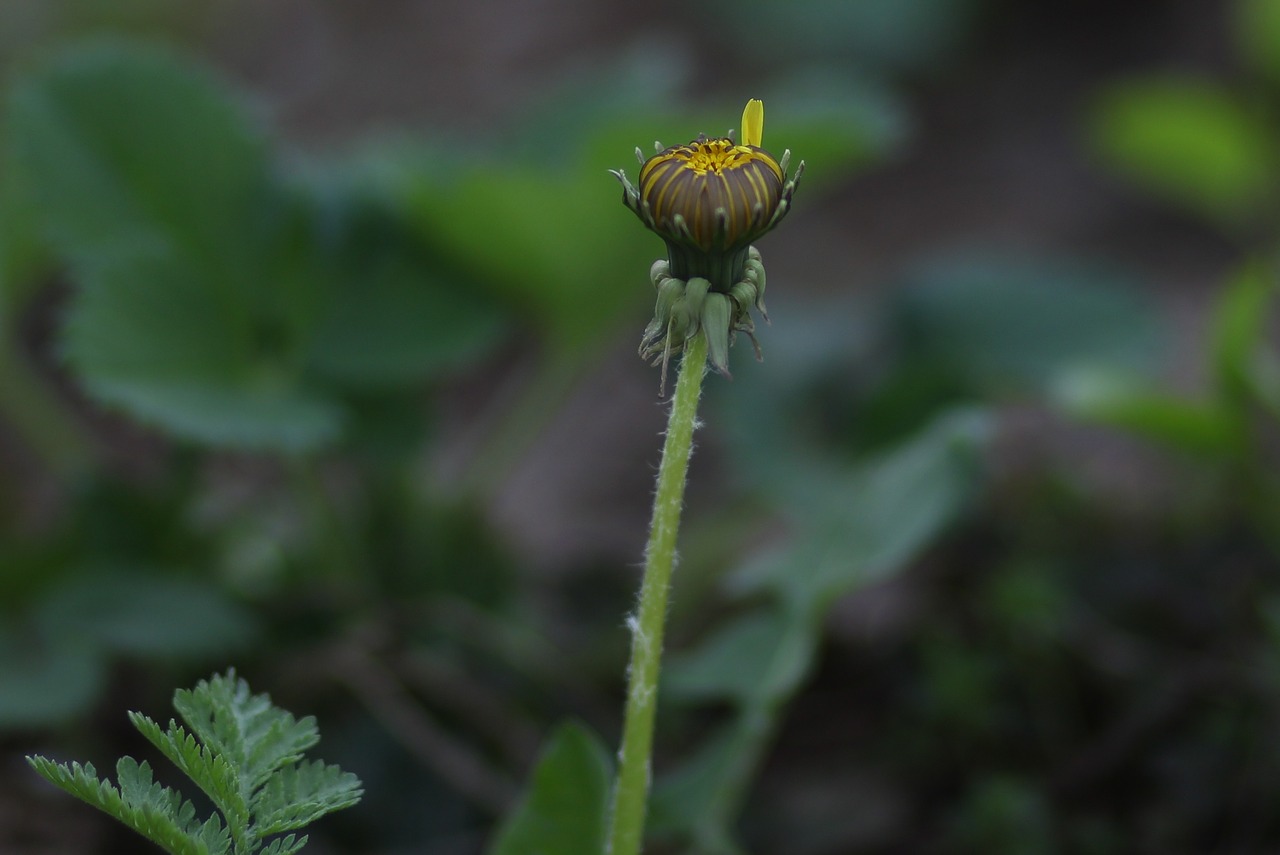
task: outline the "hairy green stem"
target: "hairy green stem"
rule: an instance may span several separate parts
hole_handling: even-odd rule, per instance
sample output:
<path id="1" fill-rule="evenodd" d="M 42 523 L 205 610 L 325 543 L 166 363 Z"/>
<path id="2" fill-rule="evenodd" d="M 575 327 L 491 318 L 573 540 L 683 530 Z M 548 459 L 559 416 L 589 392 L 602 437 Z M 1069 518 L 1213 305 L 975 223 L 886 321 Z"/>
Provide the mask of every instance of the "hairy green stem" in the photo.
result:
<path id="1" fill-rule="evenodd" d="M 651 775 L 651 754 L 665 620 L 670 581 L 676 558 L 676 543 L 699 400 L 707 355 L 706 337 L 700 333 L 687 345 L 673 399 L 658 476 L 649 540 L 637 614 L 628 621 L 633 634 L 624 725 L 608 843 L 607 855 L 638 855 L 642 843 Z"/>

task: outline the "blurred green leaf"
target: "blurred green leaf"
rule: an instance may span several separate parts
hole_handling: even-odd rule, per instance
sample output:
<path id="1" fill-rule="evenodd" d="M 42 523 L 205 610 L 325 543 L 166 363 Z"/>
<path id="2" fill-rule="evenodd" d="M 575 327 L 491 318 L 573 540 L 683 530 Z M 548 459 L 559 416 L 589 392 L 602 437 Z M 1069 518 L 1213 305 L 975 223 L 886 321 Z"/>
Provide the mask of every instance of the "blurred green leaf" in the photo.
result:
<path id="1" fill-rule="evenodd" d="M 825 188 L 886 155 L 903 142 L 909 131 L 909 120 L 904 106 L 893 95 L 870 80 L 827 72 L 809 71 L 774 80 L 766 94 L 765 146 L 780 156 L 784 148 L 792 151 L 794 165 L 805 160 L 806 169 L 802 192 L 804 197 L 823 192 Z M 806 200 L 798 196 L 803 207 Z"/>
<path id="2" fill-rule="evenodd" d="M 0 730 L 19 728 L 47 728 L 56 726 L 87 711 L 97 698 L 105 683 L 106 667 L 101 653 L 76 642 L 33 639 L 30 630 L 12 626 L 0 627 Z"/>
<path id="3" fill-rule="evenodd" d="M 1234 413 L 1218 404 L 1193 401 L 1152 390 L 1146 386 L 1105 376 L 1081 374 L 1061 386 L 1055 400 L 1070 415 L 1127 431 L 1185 453 L 1214 456 L 1235 455 L 1243 450 L 1245 438 L 1241 423 Z"/>
<path id="4" fill-rule="evenodd" d="M 196 658 L 246 647 L 257 630 L 248 612 L 234 603 L 212 583 L 154 573 L 121 572 L 110 568 L 95 568 L 68 579 L 41 602 L 34 620 L 48 639 L 75 639 L 90 648 L 117 654 L 162 658 Z"/>
<path id="5" fill-rule="evenodd" d="M 1032 783 L 1008 776 L 990 776 L 973 783 L 953 823 L 953 843 L 963 851 L 983 852 L 992 855 L 1049 855 L 1061 851 L 1059 834 L 1054 824 L 1047 799 Z"/>
<path id="6" fill-rule="evenodd" d="M 491 290 L 521 308 L 556 347 L 573 350 L 597 342 L 603 333 L 611 332 L 625 307 L 640 312 L 653 293 L 646 276 L 651 263 L 661 252 L 661 246 L 621 204 L 621 187 L 606 173 L 586 174 L 526 168 L 499 160 L 481 165 L 460 165 L 452 178 L 431 180 L 425 174 L 404 189 L 409 216 L 416 222 L 423 240 L 463 271 L 481 278 Z"/>
<path id="7" fill-rule="evenodd" d="M 1067 262 L 960 256 L 936 261 L 914 273 L 894 296 L 894 323 L 904 349 L 960 377 L 986 395 L 1014 391 L 1052 393 L 1056 386 L 1085 371 L 1139 376 L 1152 368 L 1161 338 L 1154 307 L 1141 298 L 1135 286 L 1113 271 Z"/>
<path id="8" fill-rule="evenodd" d="M 608 754 L 596 736 L 579 725 L 568 723 L 560 726 L 551 737 L 534 771 L 530 785 L 521 803 L 502 825 L 490 850 L 490 855 L 599 855 L 604 852 L 611 770 Z"/>
<path id="9" fill-rule="evenodd" d="M 1236 34 L 1242 56 L 1256 72 L 1269 79 L 1272 84 L 1280 84 L 1280 0 L 1236 0 L 1235 16 Z"/>
<path id="10" fill-rule="evenodd" d="M 1275 188 L 1277 138 L 1272 125 L 1250 111 L 1231 94 L 1208 82 L 1192 79 L 1158 78 L 1126 82 L 1108 89 L 1094 106 L 1091 123 L 1093 147 L 1109 164 L 1141 184 L 1193 210 L 1228 224 L 1236 224 L 1256 213 Z"/>
<path id="11" fill-rule="evenodd" d="M 331 278 L 330 295 L 312 339 L 309 366 L 326 379 L 363 392 L 426 380 L 469 363 L 490 351 L 507 329 L 507 320 L 494 301 L 486 297 L 473 279 L 449 269 L 404 233 L 405 228 L 377 203 L 361 200 L 356 191 L 346 191 L 356 196 L 355 211 L 342 226 L 335 257 L 319 256 L 326 269 L 313 271 L 314 279 Z M 310 245 L 302 249 L 316 253 Z"/>
<path id="12" fill-rule="evenodd" d="M 663 670 L 663 692 L 683 701 L 731 700 L 744 704 L 784 697 L 795 690 L 807 672 L 813 658 L 815 640 L 806 629 L 797 630 L 796 622 L 787 620 L 773 608 L 766 607 L 745 614 L 716 629 L 693 650 L 673 655 Z"/>
<path id="13" fill-rule="evenodd" d="M 1067 625 L 1071 603 L 1070 594 L 1055 576 L 1047 561 L 1033 559 L 1004 565 L 985 583 L 981 596 L 985 616 L 993 628 L 1004 628 L 1018 645 L 1030 649 L 1055 644 L 1061 640 Z"/>
<path id="14" fill-rule="evenodd" d="M 0 331 L 4 330 L 6 315 L 32 285 L 37 274 L 47 263 L 47 249 L 38 238 L 29 202 L 19 191 L 17 182 L 6 179 L 5 170 L 0 169 Z M 0 164 L 4 163 L 3 139 L 0 137 Z"/>
<path id="15" fill-rule="evenodd" d="M 246 324 L 234 297 L 167 257 L 141 258 L 99 269 L 88 274 L 64 328 L 64 350 L 92 393 L 105 402 L 125 408 L 139 420 L 156 425 L 180 437 L 218 445 L 300 451 L 329 442 L 338 435 L 343 415 L 335 401 L 299 385 L 270 323 Z M 222 323 L 229 312 L 237 316 Z"/>
<path id="16" fill-rule="evenodd" d="M 64 333 L 64 350 L 91 394 L 179 437 L 213 444 L 301 451 L 332 440 L 343 416 L 337 404 L 300 382 L 305 336 L 323 290 L 282 274 L 277 245 L 290 221 L 273 178 L 266 145 L 247 114 L 217 82 L 180 60 L 156 49 L 119 45 L 99 45 L 71 50 L 17 84 L 5 114 L 16 166 L 38 221 L 58 250 L 71 260 L 80 282 Z"/>
<path id="17" fill-rule="evenodd" d="M 771 590 L 798 613 L 818 616 L 828 601 L 858 585 L 872 582 L 901 567 L 949 526 L 964 507 L 976 485 L 979 449 L 989 431 L 988 421 L 980 411 L 962 411 L 946 414 L 924 431 L 889 452 L 847 473 L 797 469 L 793 486 L 785 492 L 783 510 L 794 520 L 795 534 L 787 544 L 754 560 L 735 577 L 734 586 L 741 593 Z"/>
<path id="18" fill-rule="evenodd" d="M 262 221 L 269 176 L 266 143 L 245 111 L 214 80 L 186 62 L 157 49 L 117 44 L 99 44 L 66 51 L 49 64 L 15 83 L 5 116 L 17 174 L 34 203 L 38 221 L 61 250 L 82 261 L 148 248 L 164 248 L 196 261 L 229 287 L 252 291 L 252 282 L 239 281 L 260 247 L 245 238 L 247 224 Z"/>
<path id="19" fill-rule="evenodd" d="M 744 756 L 743 731 L 736 721 L 720 729 L 709 737 L 676 769 L 661 776 L 655 785 L 651 801 L 651 817 L 647 824 L 647 833 L 656 838 L 689 837 L 696 839 L 702 848 L 696 851 L 711 853 L 738 853 L 731 840 L 722 808 L 727 786 L 732 786 L 733 773 L 740 770 L 738 761 Z"/>
<path id="20" fill-rule="evenodd" d="M 1260 262 L 1244 266 L 1232 279 L 1219 298 L 1215 314 L 1211 352 L 1218 383 L 1230 400 L 1240 402 L 1254 398 L 1258 390 L 1258 371 L 1261 349 L 1265 343 L 1270 319 L 1269 308 L 1276 296 L 1276 287 L 1273 276 Z"/>
<path id="21" fill-rule="evenodd" d="M 728 30 L 733 45 L 746 55 L 812 59 L 815 55 L 846 63 L 899 72 L 922 69 L 948 56 L 965 39 L 982 4 L 976 0 L 860 0 L 852 3 L 839 0 L 808 0 L 780 5 L 762 0 L 717 0 L 706 5 L 706 12 L 714 20 L 717 30 Z"/>

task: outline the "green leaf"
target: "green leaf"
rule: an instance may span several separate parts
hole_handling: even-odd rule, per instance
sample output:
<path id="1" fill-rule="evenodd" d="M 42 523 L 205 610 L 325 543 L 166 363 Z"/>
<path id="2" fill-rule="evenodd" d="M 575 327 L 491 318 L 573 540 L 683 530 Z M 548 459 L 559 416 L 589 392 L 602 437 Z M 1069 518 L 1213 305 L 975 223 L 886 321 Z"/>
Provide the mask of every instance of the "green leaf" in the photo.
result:
<path id="1" fill-rule="evenodd" d="M 38 774 L 62 789 L 113 817 L 173 855 L 221 855 L 230 849 L 230 838 L 215 817 L 203 823 L 196 823 L 194 808 L 175 792 L 154 782 L 149 764 L 139 764 L 127 756 L 117 763 L 118 789 L 106 781 L 100 780 L 92 764 L 60 764 L 39 756 L 28 756 L 27 761 Z"/>
<path id="2" fill-rule="evenodd" d="M 304 848 L 309 838 L 305 835 L 299 837 L 291 834 L 276 840 L 260 851 L 259 855 L 291 855 Z"/>
<path id="3" fill-rule="evenodd" d="M 269 695 L 251 695 L 247 682 L 231 673 L 200 681 L 193 690 L 179 690 L 175 693 L 174 706 L 194 733 L 217 754 L 227 757 L 239 770 L 250 792 L 257 790 L 276 772 L 300 759 L 304 752 L 320 741 L 313 717 L 297 719 L 290 713 L 271 704 Z"/>
<path id="4" fill-rule="evenodd" d="M 595 735 L 574 723 L 561 725 L 551 737 L 538 762 L 523 801 L 503 823 L 489 852 L 493 855 L 601 855 L 604 850 L 611 769 L 607 753 Z"/>
<path id="5" fill-rule="evenodd" d="M 91 394 L 179 437 L 212 444 L 289 451 L 306 450 L 333 440 L 343 416 L 336 403 L 301 382 L 307 339 L 319 290 L 283 275 L 278 258 L 288 211 L 273 175 L 265 141 L 243 109 L 213 78 L 162 51 L 119 45 L 100 45 L 67 52 L 17 85 L 5 115 L 15 165 L 37 221 L 58 252 L 71 262 L 79 284 L 64 332 L 63 349 Z"/>
<path id="6" fill-rule="evenodd" d="M 1280 0 L 1236 0 L 1235 9 L 1236 36 L 1242 55 L 1252 68 L 1274 85 L 1280 84 Z"/>
<path id="7" fill-rule="evenodd" d="M 846 64 L 872 67 L 882 73 L 923 69 L 943 59 L 959 47 L 975 19 L 980 6 L 970 0 L 860 0 L 852 3 L 841 0 L 805 0 L 799 3 L 776 4 L 763 0 L 716 0 L 704 5 L 704 13 L 719 31 L 728 29 L 730 44 L 747 56 L 823 58 Z"/>
<path id="8" fill-rule="evenodd" d="M 263 837 L 297 829 L 308 825 L 325 814 L 358 804 L 362 794 L 360 780 L 354 775 L 320 761 L 312 761 L 284 768 L 269 778 L 254 800 L 254 809 L 257 834 Z"/>
<path id="9" fill-rule="evenodd" d="M 1258 372 L 1261 349 L 1266 341 L 1270 306 L 1276 295 L 1276 287 L 1272 276 L 1262 264 L 1254 263 L 1246 266 L 1235 275 L 1219 299 L 1215 314 L 1211 352 L 1218 383 L 1229 400 L 1238 402 L 1251 400 L 1258 392 Z"/>
<path id="10" fill-rule="evenodd" d="M 176 855 L 223 855 L 234 843 L 235 853 L 288 855 L 302 849 L 308 838 L 288 835 L 261 849 L 264 838 L 305 824 L 326 813 L 355 804 L 361 796 L 359 780 L 337 768 L 317 762 L 296 765 L 303 751 L 319 740 L 312 719 L 295 720 L 291 714 L 271 705 L 267 695 L 251 695 L 246 683 L 231 672 L 200 682 L 194 690 L 176 692 L 174 703 L 191 727 L 194 736 L 171 720 L 167 731 L 142 713 L 130 713 L 133 725 L 211 799 L 220 812 L 201 823 L 191 802 L 184 801 L 179 793 L 154 782 L 149 765 L 124 756 L 117 764 L 119 790 L 98 778 L 92 765 L 56 764 L 42 757 L 27 757 L 29 764 L 49 781 L 107 813 Z"/>
<path id="11" fill-rule="evenodd" d="M 651 816 L 646 828 L 649 835 L 661 838 L 673 837 L 694 838 L 708 852 L 738 852 L 731 840 L 728 826 L 731 818 L 725 816 L 726 799 L 731 797 L 730 791 L 736 788 L 735 773 L 742 773 L 740 759 L 753 750 L 750 737 L 745 734 L 740 720 L 724 726 L 709 737 L 676 769 L 660 777 L 656 783 L 651 801 Z"/>
<path id="12" fill-rule="evenodd" d="M 811 71 L 775 81 L 766 97 L 765 147 L 779 155 L 788 148 L 793 154 L 793 165 L 805 160 L 806 172 L 796 203 L 802 207 L 813 203 L 824 189 L 887 155 L 904 142 L 909 130 L 906 110 L 899 100 L 873 82 L 846 74 L 824 74 Z"/>
<path id="13" fill-rule="evenodd" d="M 422 239 L 455 266 L 485 282 L 487 287 L 522 310 L 557 347 L 573 349 L 591 346 L 611 329 L 625 308 L 639 309 L 653 291 L 645 286 L 649 265 L 662 252 L 661 246 L 620 203 L 621 189 L 610 193 L 608 176 L 526 167 L 495 159 L 481 164 L 461 163 L 449 179 L 419 173 L 402 188 L 406 208 Z"/>
<path id="14" fill-rule="evenodd" d="M 292 365 L 287 330 L 264 317 L 257 318 L 235 293 L 169 255 L 139 255 L 84 270 L 84 284 L 72 306 L 64 334 L 64 351 L 92 393 L 104 402 L 126 408 L 135 417 L 190 440 L 238 447 L 300 451 L 331 442 L 339 432 L 343 415 L 336 402 L 298 384 L 300 366 Z"/>
<path id="15" fill-rule="evenodd" d="M 816 639 L 803 622 L 788 620 L 774 608 L 766 607 L 745 614 L 716 629 L 693 650 L 672 656 L 663 671 L 662 695 L 690 702 L 724 699 L 746 704 L 763 702 L 787 696 L 794 691 L 809 670 L 815 650 Z"/>
<path id="16" fill-rule="evenodd" d="M 73 640 L 33 638 L 29 629 L 9 626 L 0 630 L 0 729 L 54 727 L 87 712 L 99 696 L 106 682 L 106 664 L 102 652 Z"/>
<path id="17" fill-rule="evenodd" d="M 18 182 L 9 178 L 6 173 L 12 173 L 12 165 L 5 169 L 8 153 L 0 136 L 0 335 L 6 327 L 5 319 L 12 307 L 20 301 L 35 282 L 39 273 L 48 265 L 48 249 L 38 236 L 30 203 L 20 192 Z"/>
<path id="18" fill-rule="evenodd" d="M 492 350 L 507 330 L 507 320 L 494 301 L 484 295 L 474 280 L 459 272 L 446 269 L 444 263 L 403 232 L 405 226 L 381 208 L 382 202 L 366 202 L 372 209 L 353 214 L 340 248 L 332 259 L 323 258 L 330 269 L 316 272 L 316 279 L 326 276 L 333 281 L 309 349 L 308 366 L 327 380 L 366 392 L 435 378 L 444 373 L 465 366 Z"/>
<path id="19" fill-rule="evenodd" d="M 1154 365 L 1160 339 L 1154 307 L 1141 297 L 1134 284 L 1110 270 L 1067 261 L 1005 259 L 998 256 L 961 256 L 937 260 L 915 272 L 895 295 L 893 322 L 908 353 L 960 378 L 983 395 L 1014 392 L 1052 394 L 1058 386 L 1083 372 L 1141 376 Z"/>
<path id="20" fill-rule="evenodd" d="M 784 510 L 795 519 L 796 536 L 777 550 L 758 557 L 733 577 L 733 586 L 741 595 L 772 590 L 797 614 L 818 618 L 830 600 L 857 586 L 877 580 L 902 567 L 952 523 L 965 506 L 976 485 L 979 450 L 990 430 L 987 418 L 978 411 L 958 411 L 941 416 L 930 427 L 893 450 L 849 472 L 796 471 L 792 485 L 786 488 Z"/>
<path id="21" fill-rule="evenodd" d="M 167 730 L 162 730 L 156 722 L 141 713 L 131 712 L 129 716 L 131 723 L 185 775 L 207 795 L 226 819 L 227 827 L 239 847 L 248 845 L 248 830 L 250 815 L 247 794 L 241 790 L 238 771 L 225 756 L 216 754 L 202 746 L 172 719 Z"/>
<path id="22" fill-rule="evenodd" d="M 217 587 L 201 581 L 158 574 L 122 573 L 107 567 L 95 567 L 74 576 L 43 598 L 34 620 L 47 636 L 77 639 L 88 646 L 115 653 L 154 657 L 197 657 L 223 653 L 246 645 L 256 632 L 248 612 L 234 604 Z"/>
<path id="23" fill-rule="evenodd" d="M 1111 165 L 1143 185 L 1192 210 L 1229 225 L 1236 224 L 1258 213 L 1261 206 L 1274 191 L 1276 172 L 1276 136 L 1272 126 L 1214 84 L 1194 79 L 1159 78 L 1132 81 L 1110 88 L 1094 106 L 1091 125 L 1094 147 Z"/>
<path id="24" fill-rule="evenodd" d="M 1198 402 L 1151 390 L 1149 386 L 1104 375 L 1080 374 L 1070 383 L 1061 385 L 1055 402 L 1071 416 L 1128 431 L 1184 453 L 1213 457 L 1234 456 L 1244 451 L 1246 436 L 1243 423 L 1236 413 L 1216 402 Z"/>
<path id="25" fill-rule="evenodd" d="M 243 240 L 245 224 L 261 214 L 269 173 L 264 140 L 247 115 L 210 76 L 162 50 L 120 44 L 99 44 L 67 51 L 45 67 L 15 83 L 6 116 L 15 165 L 35 205 L 39 221 L 63 251 L 83 260 L 145 247 L 164 248 L 193 259 L 222 279 L 240 273 L 255 247 Z"/>

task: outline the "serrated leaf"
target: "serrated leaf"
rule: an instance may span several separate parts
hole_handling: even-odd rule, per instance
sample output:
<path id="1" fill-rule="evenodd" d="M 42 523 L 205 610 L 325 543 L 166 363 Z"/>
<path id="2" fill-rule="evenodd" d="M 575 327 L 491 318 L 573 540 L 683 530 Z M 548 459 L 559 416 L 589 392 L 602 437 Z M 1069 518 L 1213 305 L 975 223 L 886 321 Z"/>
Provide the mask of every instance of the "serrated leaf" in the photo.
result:
<path id="1" fill-rule="evenodd" d="M 116 765 L 119 789 L 97 778 L 93 765 L 56 764 L 41 757 L 27 757 L 31 767 L 53 783 L 102 810 L 177 855 L 222 855 L 234 844 L 236 853 L 264 852 L 290 855 L 304 847 L 308 838 L 289 835 L 262 848 L 263 839 L 286 830 L 297 828 L 331 811 L 355 805 L 362 793 L 357 777 L 319 762 L 287 766 L 318 738 L 312 720 L 295 721 L 290 714 L 271 705 L 266 695 L 251 695 L 246 683 L 231 672 L 200 682 L 194 690 L 177 692 L 174 702 L 205 745 L 171 719 L 166 731 L 144 714 L 129 713 L 133 725 L 211 799 L 227 822 L 216 814 L 200 823 L 193 805 L 178 793 L 155 782 L 149 765 L 124 756 Z M 255 825 L 258 811 L 266 817 Z"/>
<path id="2" fill-rule="evenodd" d="M 1106 90 L 1092 112 L 1092 135 L 1094 147 L 1111 165 L 1145 186 L 1219 222 L 1235 224 L 1259 212 L 1277 168 L 1275 130 L 1230 93 L 1210 83 L 1190 78 L 1154 78 L 1123 83 Z"/>
<path id="3" fill-rule="evenodd" d="M 116 819 L 174 855 L 223 855 L 231 844 L 224 830 L 214 823 L 197 824 L 193 823 L 194 809 L 174 792 L 153 782 L 148 763 L 139 764 L 126 756 L 116 765 L 120 789 L 99 778 L 92 764 L 60 764 L 39 756 L 28 756 L 27 761 L 37 773 L 55 785 Z"/>
<path id="4" fill-rule="evenodd" d="M 251 694 L 247 683 L 232 674 L 217 675 L 207 681 L 200 681 L 194 690 L 180 690 L 175 693 L 174 705 L 190 728 L 203 742 L 235 764 L 249 784 L 249 791 L 255 791 L 275 772 L 299 759 L 304 752 L 320 740 L 313 717 L 297 719 L 291 714 L 271 704 L 269 696 Z"/>
<path id="5" fill-rule="evenodd" d="M 528 789 L 521 803 L 504 821 L 489 851 L 492 855 L 603 855 L 605 841 L 610 771 L 608 754 L 594 734 L 575 724 L 564 724 L 551 737 L 536 766 Z"/>
<path id="6" fill-rule="evenodd" d="M 241 789 L 241 779 L 238 771 L 226 757 L 210 752 L 171 719 L 167 730 L 162 730 L 156 722 L 141 713 L 131 712 L 129 716 L 131 723 L 182 772 L 205 793 L 222 813 L 233 836 L 239 838 L 242 845 L 246 843 L 250 815 L 247 792 Z"/>
<path id="7" fill-rule="evenodd" d="M 317 760 L 282 769 L 270 777 L 254 799 L 255 821 L 258 835 L 267 836 L 304 827 L 327 813 L 355 805 L 360 799 L 363 791 L 358 777 Z"/>
<path id="8" fill-rule="evenodd" d="M 304 835 L 300 837 L 291 834 L 271 842 L 268 846 L 261 851 L 258 855 L 291 855 L 301 850 L 307 844 L 308 836 Z"/>

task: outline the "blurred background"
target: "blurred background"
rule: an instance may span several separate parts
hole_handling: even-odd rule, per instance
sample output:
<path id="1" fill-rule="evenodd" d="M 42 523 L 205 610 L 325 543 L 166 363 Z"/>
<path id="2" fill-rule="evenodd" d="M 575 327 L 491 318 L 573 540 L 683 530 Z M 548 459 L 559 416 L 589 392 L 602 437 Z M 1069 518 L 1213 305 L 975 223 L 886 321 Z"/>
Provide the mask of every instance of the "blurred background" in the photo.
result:
<path id="1" fill-rule="evenodd" d="M 136 841 L 33 776 L 21 758 L 32 751 L 110 766 L 118 755 L 151 756 L 124 711 L 166 717 L 172 691 L 231 665 L 285 708 L 320 717 L 323 756 L 365 780 L 365 802 L 320 824 L 309 852 L 481 854 L 557 722 L 575 718 L 615 745 L 633 600 L 664 416 L 656 372 L 634 355 L 654 297 L 646 272 L 663 247 L 625 208 L 608 167 L 636 170 L 633 150 L 735 128 L 747 97 L 766 101 L 765 147 L 808 162 L 793 214 L 764 241 L 771 326 L 760 326 L 763 364 L 739 341 L 731 381 L 710 376 L 676 579 L 659 724 L 652 853 L 1254 853 L 1280 848 L 1280 474 L 1277 470 L 1280 368 L 1273 346 L 1280 224 L 1280 1 L 922 0 L 655 3 L 167 0 L 0 0 L 0 850 L 17 855 L 138 851 Z"/>

